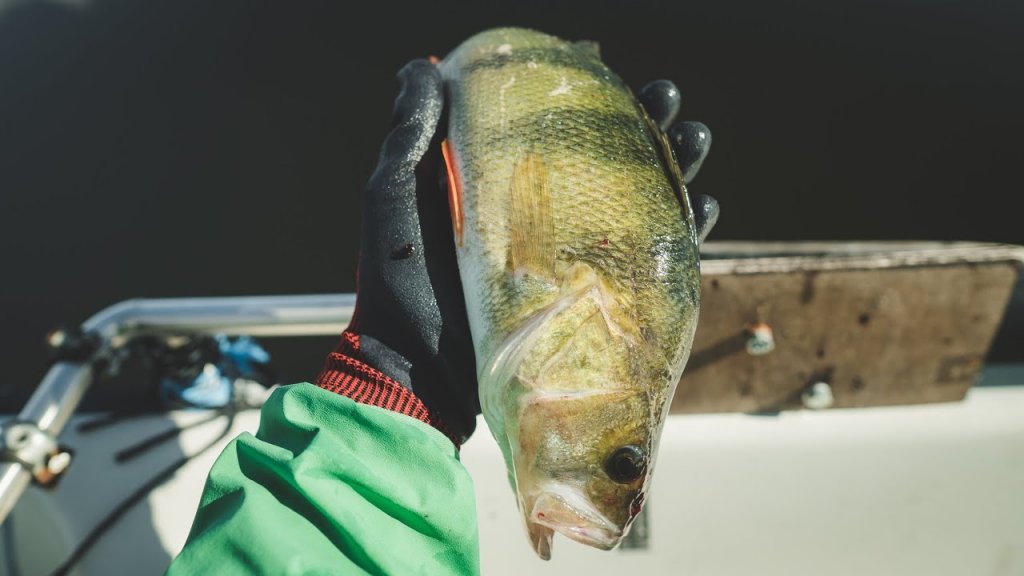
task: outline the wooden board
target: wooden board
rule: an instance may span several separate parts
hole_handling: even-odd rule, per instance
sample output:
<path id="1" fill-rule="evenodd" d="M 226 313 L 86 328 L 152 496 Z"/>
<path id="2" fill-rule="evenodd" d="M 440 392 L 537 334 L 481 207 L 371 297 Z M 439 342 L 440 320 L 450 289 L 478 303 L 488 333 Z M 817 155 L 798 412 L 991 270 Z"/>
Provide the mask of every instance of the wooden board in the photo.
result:
<path id="1" fill-rule="evenodd" d="M 1024 248 L 1003 245 L 962 243 L 708 243 L 704 249 L 701 314 L 692 353 L 672 404 L 672 413 L 731 412 L 768 412 L 802 407 L 801 394 L 814 382 L 829 384 L 836 408 L 960 401 L 977 377 L 1024 261 Z M 751 355 L 746 348 L 751 324 L 766 323 L 772 330 L 775 348 L 765 355 Z"/>

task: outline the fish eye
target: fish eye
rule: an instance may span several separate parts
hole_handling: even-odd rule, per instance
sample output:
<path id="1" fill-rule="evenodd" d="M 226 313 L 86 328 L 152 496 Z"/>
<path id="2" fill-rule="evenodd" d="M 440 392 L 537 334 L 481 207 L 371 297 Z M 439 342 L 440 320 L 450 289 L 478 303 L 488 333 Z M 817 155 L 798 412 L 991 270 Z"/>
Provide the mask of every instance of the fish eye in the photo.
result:
<path id="1" fill-rule="evenodd" d="M 618 483 L 630 483 L 645 474 L 647 460 L 646 455 L 639 447 L 632 445 L 626 445 L 615 450 L 607 459 L 604 466 L 604 470 L 612 480 Z"/>

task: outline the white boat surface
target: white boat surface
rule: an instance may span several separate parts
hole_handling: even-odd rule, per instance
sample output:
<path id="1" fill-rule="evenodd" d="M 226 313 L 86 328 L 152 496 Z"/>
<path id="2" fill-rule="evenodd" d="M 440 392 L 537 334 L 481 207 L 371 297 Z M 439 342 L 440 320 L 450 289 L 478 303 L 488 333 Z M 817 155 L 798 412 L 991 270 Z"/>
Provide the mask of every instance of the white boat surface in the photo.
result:
<path id="1" fill-rule="evenodd" d="M 910 406 L 782 412 L 771 416 L 736 414 L 670 415 L 660 449 L 658 470 L 644 515 L 622 548 L 606 553 L 557 537 L 551 562 L 538 560 L 527 544 L 499 450 L 481 421 L 477 434 L 462 448 L 462 458 L 475 481 L 483 575 L 583 573 L 598 576 L 629 573 L 700 575 L 844 575 L 1017 576 L 1024 574 L 1024 364 L 987 365 L 981 381 L 962 402 Z M 76 414 L 61 439 L 75 450 L 75 461 L 54 491 L 31 486 L 2 527 L 0 576 L 49 574 L 67 558 L 89 532 L 131 493 L 171 462 L 202 449 L 220 436 L 228 420 L 222 416 L 190 429 L 126 462 L 115 463 L 115 453 L 155 434 L 207 418 L 210 412 L 186 410 L 129 419 L 85 434 L 78 427 L 98 415 Z M 126 512 L 91 546 L 69 573 L 85 575 L 160 574 L 185 542 L 208 470 L 229 437 L 258 428 L 258 411 L 238 413 L 227 436 L 190 461 Z"/>

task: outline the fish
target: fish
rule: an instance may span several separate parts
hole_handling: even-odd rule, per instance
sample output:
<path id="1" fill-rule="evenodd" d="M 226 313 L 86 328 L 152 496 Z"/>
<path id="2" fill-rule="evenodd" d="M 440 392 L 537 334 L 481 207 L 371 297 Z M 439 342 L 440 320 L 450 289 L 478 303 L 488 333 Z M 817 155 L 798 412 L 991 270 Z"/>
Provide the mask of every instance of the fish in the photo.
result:
<path id="1" fill-rule="evenodd" d="M 500 447 L 531 546 L 542 559 L 550 559 L 554 532 L 597 549 L 617 547 L 644 505 L 670 400 L 690 352 L 699 310 L 699 254 L 694 216 L 677 162 L 666 139 L 625 83 L 602 62 L 596 43 L 570 41 L 529 29 L 501 28 L 481 32 L 462 43 L 439 62 L 447 105 L 446 137 L 442 144 L 457 259 L 477 364 L 480 407 L 490 432 Z"/>

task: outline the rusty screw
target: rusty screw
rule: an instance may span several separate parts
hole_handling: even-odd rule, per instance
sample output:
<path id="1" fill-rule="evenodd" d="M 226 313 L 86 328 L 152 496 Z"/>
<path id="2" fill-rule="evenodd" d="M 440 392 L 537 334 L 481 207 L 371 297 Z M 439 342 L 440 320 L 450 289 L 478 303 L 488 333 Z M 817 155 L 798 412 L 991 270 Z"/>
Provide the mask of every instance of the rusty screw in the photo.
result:
<path id="1" fill-rule="evenodd" d="M 774 350 L 775 344 L 772 328 L 768 324 L 761 322 L 750 324 L 747 328 L 748 337 L 746 343 L 746 351 L 753 356 L 758 356 L 767 354 Z"/>
<path id="2" fill-rule="evenodd" d="M 813 410 L 818 410 L 830 408 L 834 403 L 834 398 L 832 390 L 829 384 L 825 382 L 819 381 L 811 384 L 802 392 L 801 399 L 805 408 Z"/>
<path id="3" fill-rule="evenodd" d="M 49 458 L 46 464 L 47 469 L 49 473 L 55 476 L 62 474 L 67 469 L 71 462 L 71 454 L 66 451 L 58 451 Z"/>

